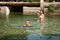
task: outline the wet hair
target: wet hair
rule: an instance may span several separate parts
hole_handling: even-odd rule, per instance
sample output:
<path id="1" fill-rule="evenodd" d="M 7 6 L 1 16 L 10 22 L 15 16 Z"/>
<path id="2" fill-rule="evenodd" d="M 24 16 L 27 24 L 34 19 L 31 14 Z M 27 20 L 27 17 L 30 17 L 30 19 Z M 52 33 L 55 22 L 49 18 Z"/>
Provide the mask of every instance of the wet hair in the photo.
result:
<path id="1" fill-rule="evenodd" d="M 25 21 L 30 21 L 28 19 Z"/>
<path id="2" fill-rule="evenodd" d="M 39 10 L 43 12 L 44 15 L 44 10 Z"/>

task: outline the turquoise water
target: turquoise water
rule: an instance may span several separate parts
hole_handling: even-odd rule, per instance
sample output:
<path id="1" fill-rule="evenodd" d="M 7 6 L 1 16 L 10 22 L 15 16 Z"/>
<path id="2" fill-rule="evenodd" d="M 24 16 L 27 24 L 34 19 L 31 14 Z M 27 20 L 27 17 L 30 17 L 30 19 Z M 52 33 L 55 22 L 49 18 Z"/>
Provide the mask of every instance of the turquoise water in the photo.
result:
<path id="1" fill-rule="evenodd" d="M 20 15 L 20 14 L 14 14 L 12 13 L 9 15 L 9 18 L 5 18 L 6 17 L 2 18 L 0 17 L 0 38 L 1 40 L 60 40 L 60 16 L 54 16 L 53 18 L 52 16 L 47 16 L 45 17 L 44 27 L 46 28 L 43 30 L 43 34 L 41 35 L 41 30 L 40 30 L 41 24 L 37 20 L 38 20 L 37 14 L 36 16 L 24 16 L 24 15 Z M 25 24 L 25 21 L 27 19 L 30 20 L 30 22 L 33 25 L 33 27 L 29 27 L 28 31 L 27 29 L 25 29 L 26 27 L 23 27 L 24 24 Z M 20 30 L 23 30 L 23 32 L 22 33 L 25 32 L 25 33 L 29 33 L 27 35 L 23 34 L 23 36 L 20 35 L 20 32 L 21 32 Z M 50 34 L 50 36 L 49 35 L 44 35 L 44 34 Z M 52 35 L 51 34 L 54 34 L 54 36 Z M 16 35 L 19 35 L 19 36 L 16 36 Z M 7 34 L 9 34 L 7 35 Z M 4 36 L 4 35 L 6 35 Z M 8 35 L 10 35 L 8 36 Z"/>

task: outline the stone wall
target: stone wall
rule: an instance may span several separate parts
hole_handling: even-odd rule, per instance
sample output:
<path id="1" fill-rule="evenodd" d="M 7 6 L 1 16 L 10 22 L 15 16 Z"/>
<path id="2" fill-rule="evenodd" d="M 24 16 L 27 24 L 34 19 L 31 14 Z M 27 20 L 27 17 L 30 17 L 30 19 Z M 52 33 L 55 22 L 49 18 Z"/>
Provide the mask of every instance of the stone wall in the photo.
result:
<path id="1" fill-rule="evenodd" d="M 38 11 L 39 13 L 40 7 L 23 7 L 23 15 L 36 15 L 37 13 Z M 43 9 L 46 11 L 43 12 L 47 13 L 47 8 Z"/>
<path id="2" fill-rule="evenodd" d="M 6 6 L 0 6 L 0 16 L 5 16 L 9 15 L 10 11 L 8 7 Z"/>
<path id="3" fill-rule="evenodd" d="M 35 7 L 23 7 L 23 15 L 36 15 L 36 13 L 41 9 L 38 7 L 39 8 Z"/>

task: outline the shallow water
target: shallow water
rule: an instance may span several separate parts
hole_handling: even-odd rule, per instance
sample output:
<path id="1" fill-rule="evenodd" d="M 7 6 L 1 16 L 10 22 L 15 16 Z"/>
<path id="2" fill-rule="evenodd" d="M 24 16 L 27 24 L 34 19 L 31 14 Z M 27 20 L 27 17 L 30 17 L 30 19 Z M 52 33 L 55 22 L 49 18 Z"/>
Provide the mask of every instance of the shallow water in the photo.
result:
<path id="1" fill-rule="evenodd" d="M 41 24 L 39 22 L 37 22 L 38 18 L 37 16 L 23 16 L 23 15 L 19 15 L 19 14 L 13 14 L 12 13 L 9 15 L 9 18 L 5 18 L 5 17 L 4 18 L 0 18 L 0 36 L 2 33 L 1 33 L 2 31 L 1 30 L 3 30 L 3 33 L 5 33 L 4 30 L 6 30 L 7 31 L 7 28 L 6 27 L 9 27 L 12 28 L 12 31 L 14 27 L 15 29 L 24 28 L 23 30 L 27 32 L 30 34 L 21 37 L 16 37 L 16 36 L 15 37 L 10 36 L 10 37 L 4 39 L 7 39 L 7 40 L 60 40 L 60 36 L 58 35 L 58 36 L 56 36 L 54 35 L 54 36 L 49 36 L 47 35 L 47 36 L 39 34 L 41 33 L 40 27 L 41 27 Z M 55 17 L 47 16 L 45 17 L 44 27 L 46 28 L 43 30 L 43 32 L 47 32 L 52 34 L 60 34 L 60 17 L 57 16 L 54 16 Z M 29 27 L 29 29 L 28 30 L 24 30 L 26 27 L 23 27 L 24 24 L 26 19 L 30 20 L 30 23 L 33 25 L 33 27 Z M 8 31 L 11 30 L 10 28 Z M 19 30 L 16 31 L 20 32 Z M 5 27 L 6 29 L 4 29 Z M 15 34 L 13 33 L 13 34 Z M 14 32 L 14 31 L 13 31 Z M 7 33 L 8 34 L 8 33 Z M 3 36 L 3 35 L 2 36 Z"/>

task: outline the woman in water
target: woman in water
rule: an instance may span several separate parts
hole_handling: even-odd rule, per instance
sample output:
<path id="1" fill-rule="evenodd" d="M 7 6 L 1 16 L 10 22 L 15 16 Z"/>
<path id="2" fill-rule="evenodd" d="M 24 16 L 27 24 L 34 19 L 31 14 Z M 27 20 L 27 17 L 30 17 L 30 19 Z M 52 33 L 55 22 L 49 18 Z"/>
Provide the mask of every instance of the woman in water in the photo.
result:
<path id="1" fill-rule="evenodd" d="M 41 28 L 39 29 L 43 30 L 44 28 L 44 23 L 43 25 L 44 21 L 44 11 L 42 10 L 41 9 L 39 15 L 38 13 L 39 17 L 39 21 L 38 19 L 39 23 L 41 23 Z"/>

